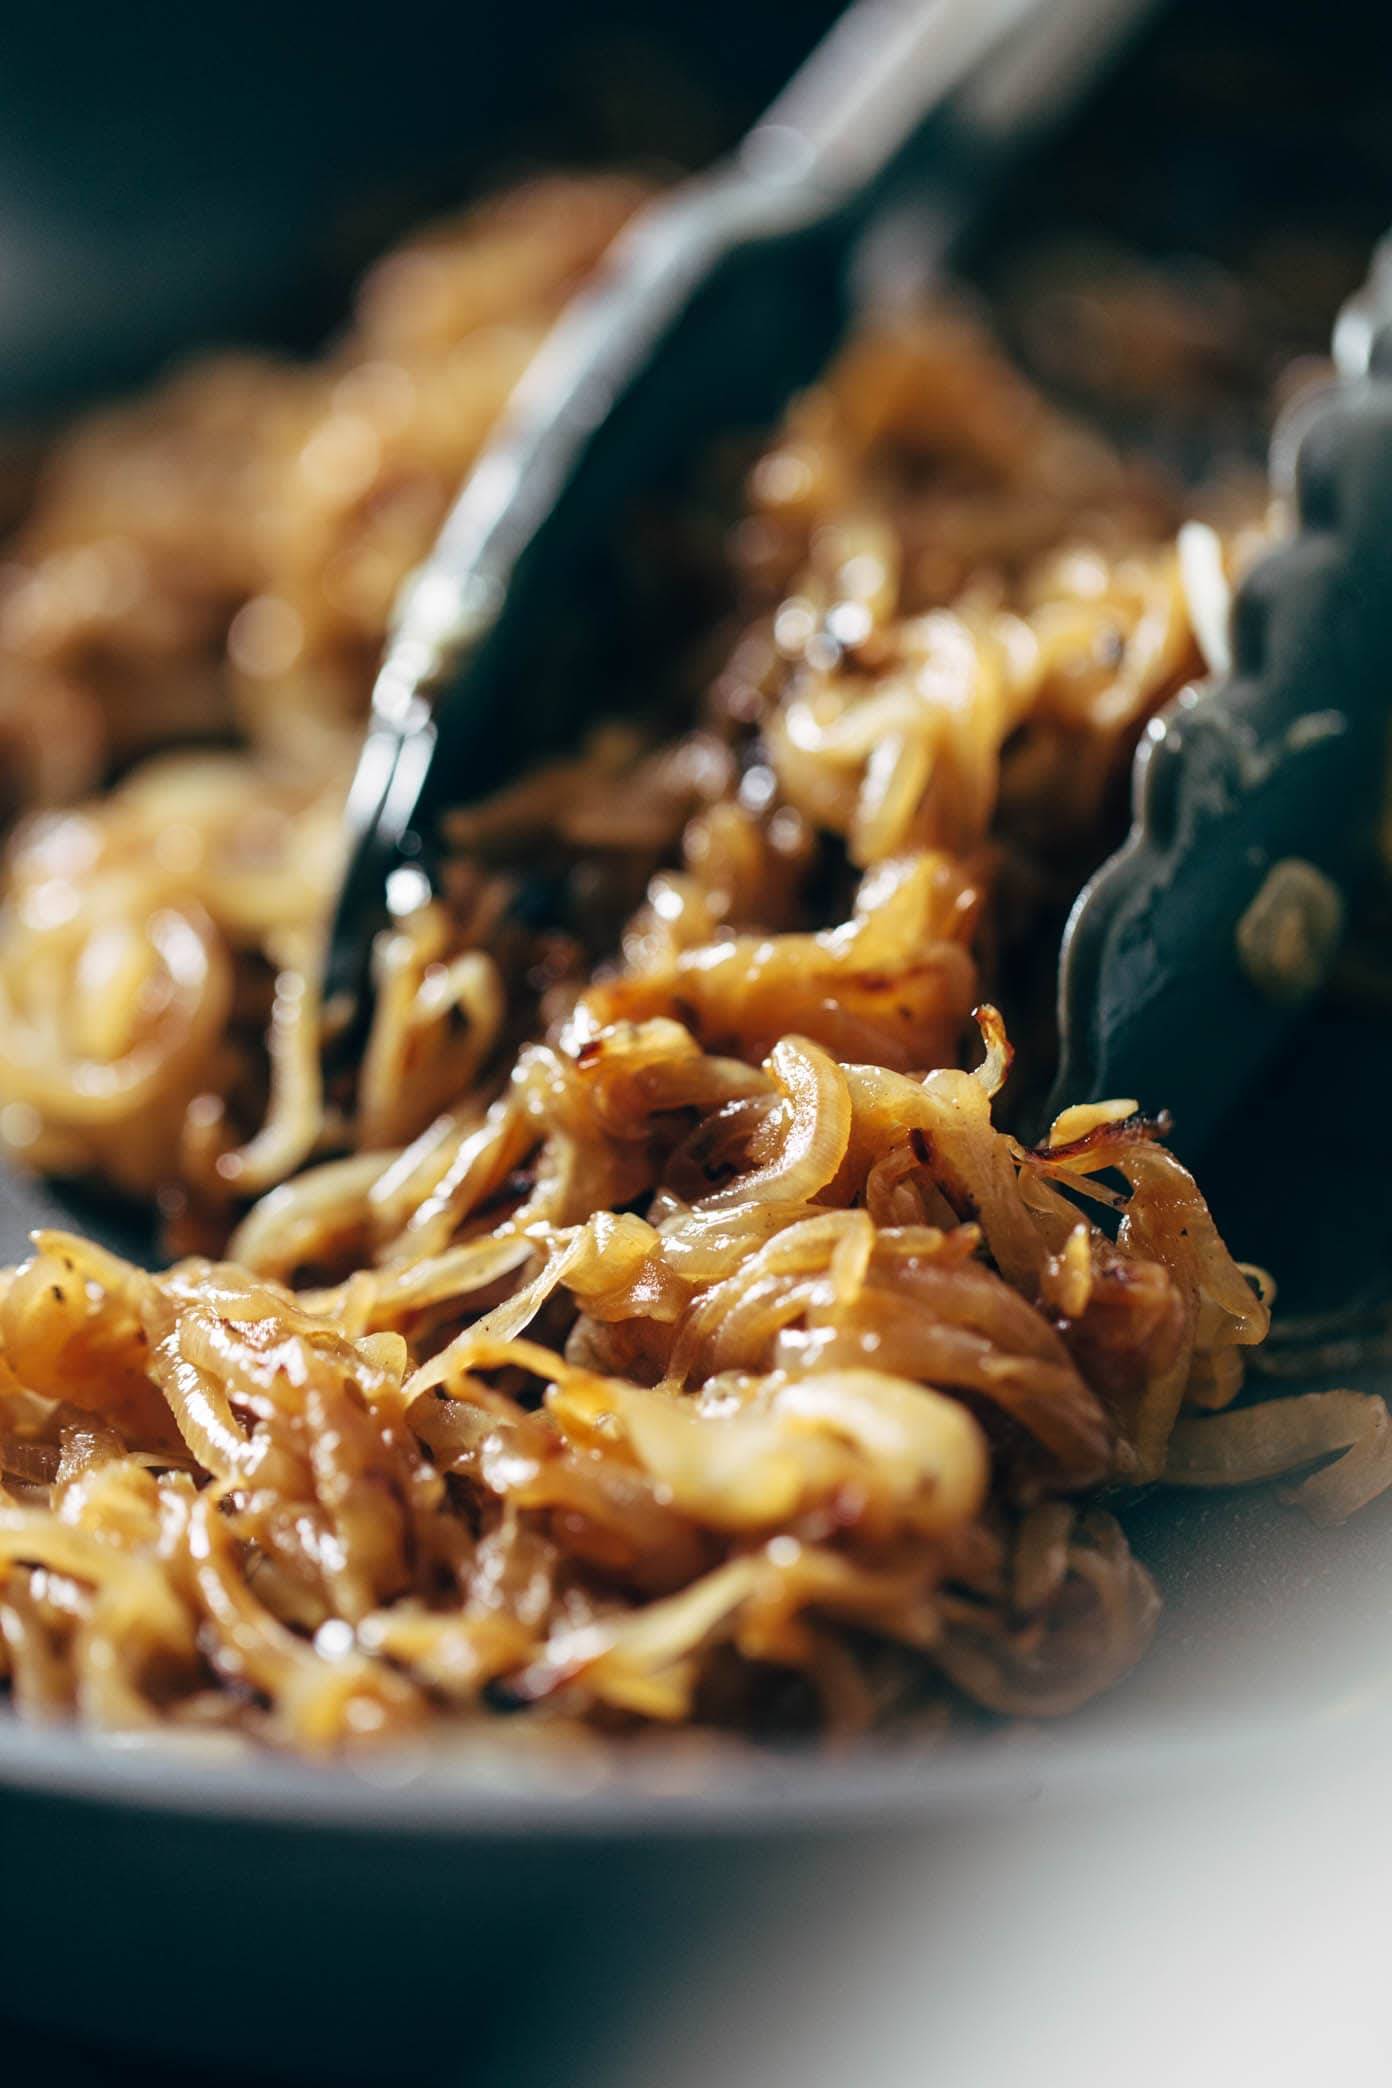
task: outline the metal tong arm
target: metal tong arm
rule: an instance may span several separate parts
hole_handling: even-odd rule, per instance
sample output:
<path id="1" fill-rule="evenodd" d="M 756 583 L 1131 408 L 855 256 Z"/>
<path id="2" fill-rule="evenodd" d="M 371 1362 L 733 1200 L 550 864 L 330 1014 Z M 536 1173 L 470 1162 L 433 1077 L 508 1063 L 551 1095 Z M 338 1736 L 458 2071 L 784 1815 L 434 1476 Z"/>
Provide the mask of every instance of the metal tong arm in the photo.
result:
<path id="1" fill-rule="evenodd" d="M 1184 691 L 1145 731 L 1135 761 L 1131 833 L 1077 897 L 1064 936 L 1059 975 L 1060 1068 L 1048 1115 L 1073 1102 L 1114 1095 L 1171 1110 L 1184 1157 L 1196 1159 L 1226 1113 L 1239 1104 L 1298 1013 L 1318 992 L 1336 955 L 1345 912 L 1373 861 L 1387 783 L 1387 690 L 1392 687 L 1392 593 L 1387 584 L 1387 547 L 1392 541 L 1392 241 L 1379 249 L 1365 287 L 1342 311 L 1334 333 L 1334 382 L 1289 410 L 1272 441 L 1271 476 L 1292 526 L 1243 578 L 1232 602 L 1229 664 L 1210 680 Z"/>
<path id="2" fill-rule="evenodd" d="M 359 1025 L 370 986 L 370 950 L 379 928 L 426 896 L 434 816 L 443 803 L 473 800 L 575 734 L 581 718 L 525 666 L 536 633 L 563 598 L 567 564 L 607 526 L 624 495 L 653 482 L 731 427 L 765 422 L 824 366 L 848 318 L 850 259 L 869 220 L 915 171 L 931 143 L 935 182 L 955 196 L 949 218 L 963 217 L 992 164 L 1056 110 L 1068 81 L 1089 74 L 1145 8 L 1148 0 L 857 0 L 731 158 L 646 210 L 616 243 L 599 277 L 563 314 L 522 380 L 500 428 L 467 481 L 429 558 L 403 589 L 372 698 L 371 720 L 347 806 L 348 860 L 328 946 L 325 983 L 331 1033 L 343 1040 Z"/>

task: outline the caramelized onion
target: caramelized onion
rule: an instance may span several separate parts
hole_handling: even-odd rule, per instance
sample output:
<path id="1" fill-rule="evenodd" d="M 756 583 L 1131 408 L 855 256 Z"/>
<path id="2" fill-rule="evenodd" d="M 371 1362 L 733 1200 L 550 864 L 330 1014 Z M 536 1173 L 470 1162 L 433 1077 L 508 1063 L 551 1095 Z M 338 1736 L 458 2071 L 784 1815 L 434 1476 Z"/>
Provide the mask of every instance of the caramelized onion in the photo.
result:
<path id="1" fill-rule="evenodd" d="M 1162 1096 L 1082 1105 L 1031 1150 L 1005 1129 L 1014 1091 L 1047 1076 L 1028 987 L 1066 897 L 1110 845 L 1125 772 L 1145 720 L 1222 649 L 1228 589 L 1268 528 L 1259 509 L 1216 526 L 1181 511 L 1168 485 L 1048 402 L 952 304 L 866 324 L 756 465 L 732 556 L 740 632 L 699 713 L 670 745 L 627 723 L 450 819 L 438 897 L 399 913 L 376 947 L 375 1012 L 358 1068 L 322 1075 L 325 1018 L 314 982 L 340 863 L 342 799 L 394 592 L 419 559 L 533 345 L 641 194 L 629 181 L 541 183 L 407 244 L 372 274 L 341 345 L 313 366 L 226 357 L 65 438 L 8 556 L 0 623 L 0 731 L 30 792 L 112 785 L 79 810 L 23 806 L 0 900 L 0 1144 L 11 1159 L 159 1196 L 173 1262 L 154 1274 L 57 1231 L 0 1280 L 0 1677 L 22 1716 L 241 1738 L 319 1753 L 514 1715 L 611 1736 L 650 1722 L 857 1733 L 906 1708 L 939 1730 L 967 1705 L 1004 1715 L 1059 1715 L 1124 1673 L 1154 1628 L 1156 1593 L 1094 1494 L 1142 1480 L 1213 1486 L 1299 1475 L 1297 1498 L 1331 1520 L 1392 1484 L 1392 1432 L 1383 1402 L 1347 1391 L 1235 1406 L 1269 1309 L 1163 1140 Z M 194 727 L 241 739 L 234 752 L 134 757 Z M 1022 1008 L 1020 1065 L 987 990 Z M 707 600 L 686 568 L 658 580 Z"/>

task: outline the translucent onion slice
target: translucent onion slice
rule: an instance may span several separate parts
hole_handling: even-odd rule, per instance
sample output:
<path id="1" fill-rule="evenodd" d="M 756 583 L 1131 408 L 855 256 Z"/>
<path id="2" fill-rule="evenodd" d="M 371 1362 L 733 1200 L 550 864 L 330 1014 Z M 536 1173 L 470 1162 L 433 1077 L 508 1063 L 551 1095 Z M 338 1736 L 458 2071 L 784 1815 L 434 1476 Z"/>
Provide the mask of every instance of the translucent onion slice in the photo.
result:
<path id="1" fill-rule="evenodd" d="M 1292 1497 L 1320 1524 L 1338 1524 L 1392 1485 L 1392 1419 L 1384 1398 L 1337 1388 L 1265 1402 L 1208 1418 L 1181 1419 L 1171 1435 L 1164 1476 L 1171 1485 L 1224 1488 L 1272 1480 L 1329 1457 L 1334 1460 L 1293 1490 Z"/>

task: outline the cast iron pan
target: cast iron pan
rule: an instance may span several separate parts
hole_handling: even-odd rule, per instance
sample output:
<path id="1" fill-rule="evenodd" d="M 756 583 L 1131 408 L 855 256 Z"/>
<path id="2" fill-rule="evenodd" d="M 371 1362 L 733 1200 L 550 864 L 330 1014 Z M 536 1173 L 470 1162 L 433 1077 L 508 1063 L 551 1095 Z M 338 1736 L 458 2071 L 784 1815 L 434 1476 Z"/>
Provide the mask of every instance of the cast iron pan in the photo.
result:
<path id="1" fill-rule="evenodd" d="M 502 1728 L 489 1752 L 316 1770 L 272 1759 L 203 1763 L 0 1722 L 0 1832 L 9 1916 L 0 1964 L 0 2017 L 243 2067 L 311 2068 L 327 2078 L 413 2077 L 487 2053 L 509 2013 L 578 2007 L 580 1994 L 647 1968 L 669 1975 L 750 1893 L 790 1916 L 812 1847 L 849 1827 L 885 1836 L 1030 1802 L 1040 1790 L 1147 1789 L 1242 1753 L 1255 1767 L 1290 1747 L 1385 1746 L 1392 1721 L 1384 1648 L 1392 1618 L 1392 1506 L 1378 1503 L 1342 1531 L 1317 1532 L 1266 1496 L 1178 1499 L 1156 1494 L 1130 1510 L 1131 1537 L 1168 1599 L 1159 1642 L 1132 1679 L 1068 1724 L 930 1750 L 886 1742 L 845 1757 L 702 1755 L 677 1747 L 608 1768 L 530 1762 Z M 1239 237 L 1214 200 L 1240 211 L 1332 188 L 1365 255 L 1392 196 L 1386 127 L 1320 117 L 1321 95 L 1387 77 L 1384 52 L 1349 51 L 1345 31 L 1298 8 L 1200 8 L 1196 0 L 1136 55 L 1103 126 L 1117 169 L 1101 208 L 1153 246 L 1193 245 L 1227 259 Z M 136 321 L 118 314 L 110 280 L 89 280 L 90 303 L 49 330 L 67 354 L 13 373 L 12 406 L 126 377 L 205 333 L 256 333 L 287 286 L 286 248 L 327 223 L 326 187 L 312 147 L 273 146 L 273 194 L 228 145 L 241 117 L 217 99 L 220 77 L 245 101 L 248 52 L 220 69 L 215 44 L 232 33 L 221 16 L 175 47 L 185 77 L 157 81 L 185 142 L 181 164 L 162 167 L 146 133 L 155 80 L 136 70 L 121 79 L 122 114 L 87 52 L 95 114 L 79 179 L 42 165 L 45 93 L 57 94 L 35 17 L 17 69 L 33 90 L 8 132 L 11 183 L 42 199 L 49 260 L 91 240 L 94 137 L 145 170 L 146 222 L 163 239 L 209 136 L 241 231 L 171 242 L 182 291 Z M 1277 1270 L 1292 1310 L 1334 1305 L 1384 1280 L 1392 1265 L 1385 1021 L 1332 1001 L 1307 1018 L 1205 1156 L 1204 1183 L 1240 1252 Z M 424 34 L 455 99 L 479 96 L 478 33 L 486 29 L 501 87 L 456 126 L 407 124 L 395 99 L 383 122 L 387 228 L 467 176 L 473 158 L 508 159 L 552 22 L 482 9 L 394 12 L 394 30 Z M 739 7 L 671 8 L 663 64 L 685 78 L 717 40 L 739 89 L 722 104 L 715 71 L 697 154 L 729 137 L 833 10 L 766 8 L 756 37 Z M 327 126 L 340 193 L 368 194 L 374 100 L 383 52 L 347 49 L 341 12 L 329 80 L 317 69 L 327 9 L 286 24 L 299 116 Z M 112 1223 L 62 1191 L 0 1179 L 0 1260 L 16 1259 L 36 1222 Z M 1282 32 L 1301 39 L 1296 92 L 1263 125 L 1233 69 L 1243 16 L 1265 63 Z M 1014 232 L 1069 208 L 1089 152 L 1088 126 L 1019 204 Z M 1193 61 L 1194 36 L 1208 41 L 1209 122 L 1176 123 L 1162 96 Z M 624 45 L 647 9 L 589 9 L 586 32 Z M 140 217 L 127 168 L 125 233 Z"/>

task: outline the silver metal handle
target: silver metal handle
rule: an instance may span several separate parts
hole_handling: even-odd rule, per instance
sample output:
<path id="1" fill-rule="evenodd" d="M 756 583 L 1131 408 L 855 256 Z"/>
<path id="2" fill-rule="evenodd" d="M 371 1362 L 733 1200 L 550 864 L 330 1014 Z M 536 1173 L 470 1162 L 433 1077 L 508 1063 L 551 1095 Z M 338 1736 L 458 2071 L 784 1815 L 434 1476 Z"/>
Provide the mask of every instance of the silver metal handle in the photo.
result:
<path id="1" fill-rule="evenodd" d="M 958 93 L 973 128 L 998 137 L 1029 132 L 1063 100 L 1072 81 L 1091 72 L 1155 0 L 855 0 L 743 142 L 738 158 L 757 178 L 804 181 L 839 199 L 873 183 L 911 141 L 927 117 Z"/>

